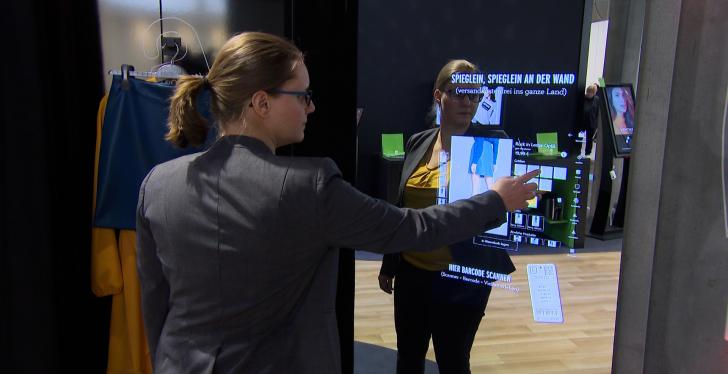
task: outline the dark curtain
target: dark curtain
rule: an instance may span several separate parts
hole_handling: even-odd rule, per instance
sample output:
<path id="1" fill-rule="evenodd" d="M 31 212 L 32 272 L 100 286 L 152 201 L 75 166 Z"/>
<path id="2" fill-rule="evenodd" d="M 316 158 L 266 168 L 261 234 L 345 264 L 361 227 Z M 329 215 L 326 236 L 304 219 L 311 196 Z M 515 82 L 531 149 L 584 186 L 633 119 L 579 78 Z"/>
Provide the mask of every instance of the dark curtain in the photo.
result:
<path id="1" fill-rule="evenodd" d="M 288 5 L 287 34 L 304 53 L 311 80 L 311 88 L 314 92 L 315 113 L 309 114 L 304 142 L 289 147 L 290 154 L 298 156 L 330 157 L 336 162 L 346 180 L 355 185 L 356 171 L 356 82 L 357 20 L 358 0 L 352 0 L 292 0 Z M 343 374 L 354 373 L 354 282 L 355 269 L 354 250 L 341 248 L 339 255 L 336 308 Z"/>
<path id="2" fill-rule="evenodd" d="M 3 98 L 0 105 L 2 128 L 0 132 L 0 203 L 2 213 L 0 224 L 0 351 L 3 373 L 100 373 L 106 370 L 110 300 L 96 298 L 90 291 L 90 237 L 96 112 L 103 93 L 103 78 L 97 8 L 95 0 L 61 0 L 57 1 L 23 0 L 3 4 L 2 25 L 4 38 L 1 67 Z"/>

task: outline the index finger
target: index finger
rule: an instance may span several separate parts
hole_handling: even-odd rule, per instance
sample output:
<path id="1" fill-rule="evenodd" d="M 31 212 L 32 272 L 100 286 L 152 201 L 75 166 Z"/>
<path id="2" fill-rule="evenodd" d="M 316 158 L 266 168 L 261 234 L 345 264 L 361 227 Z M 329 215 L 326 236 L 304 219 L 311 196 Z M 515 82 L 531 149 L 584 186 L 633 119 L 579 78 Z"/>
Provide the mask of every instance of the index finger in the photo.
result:
<path id="1" fill-rule="evenodd" d="M 519 182 L 524 183 L 532 179 L 540 174 L 540 169 L 537 169 L 522 175 L 515 178 L 515 180 Z"/>

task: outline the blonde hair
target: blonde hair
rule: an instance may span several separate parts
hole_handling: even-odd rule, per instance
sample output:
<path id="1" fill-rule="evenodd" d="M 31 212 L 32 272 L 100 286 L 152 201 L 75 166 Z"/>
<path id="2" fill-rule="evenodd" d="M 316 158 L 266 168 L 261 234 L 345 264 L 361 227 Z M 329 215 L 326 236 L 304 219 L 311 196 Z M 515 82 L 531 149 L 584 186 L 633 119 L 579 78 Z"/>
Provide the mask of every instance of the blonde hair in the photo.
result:
<path id="1" fill-rule="evenodd" d="M 462 59 L 456 60 L 451 60 L 443 66 L 437 76 L 433 90 L 433 91 L 437 89 L 442 90 L 446 87 L 451 80 L 452 74 L 459 72 L 475 72 L 479 71 L 478 67 L 474 64 L 466 60 Z"/>
<path id="2" fill-rule="evenodd" d="M 255 92 L 271 90 L 278 87 L 293 77 L 296 66 L 303 61 L 303 54 L 296 46 L 281 37 L 261 32 L 245 32 L 230 38 L 220 50 L 207 76 L 183 76 L 178 80 L 175 92 L 171 99 L 167 133 L 165 139 L 180 147 L 197 146 L 204 143 L 210 126 L 197 110 L 197 99 L 203 88 L 207 87 L 210 91 L 210 106 L 215 122 L 223 126 L 242 117 L 249 100 Z"/>
<path id="3" fill-rule="evenodd" d="M 433 89 L 433 95 L 435 90 L 444 91 L 447 86 L 451 81 L 452 74 L 459 72 L 476 72 L 480 70 L 476 65 L 464 59 L 449 60 L 441 69 L 437 75 Z M 427 121 L 435 125 L 437 109 L 439 105 L 433 97 L 433 102 L 430 110 L 427 116 Z"/>

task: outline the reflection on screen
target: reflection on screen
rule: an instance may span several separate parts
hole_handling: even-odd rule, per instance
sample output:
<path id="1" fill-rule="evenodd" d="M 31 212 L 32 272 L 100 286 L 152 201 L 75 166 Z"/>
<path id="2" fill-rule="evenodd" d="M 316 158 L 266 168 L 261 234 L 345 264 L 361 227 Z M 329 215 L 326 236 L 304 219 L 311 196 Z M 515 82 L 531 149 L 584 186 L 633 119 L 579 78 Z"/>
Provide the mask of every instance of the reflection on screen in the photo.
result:
<path id="1" fill-rule="evenodd" d="M 504 214 L 504 223 L 473 237 L 472 241 L 457 243 L 449 247 L 451 260 L 446 269 L 440 272 L 441 279 L 452 287 L 489 286 L 519 292 L 519 287 L 511 284 L 510 268 L 507 264 L 509 251 L 548 253 L 556 250 L 581 246 L 585 212 L 586 188 L 588 184 L 588 161 L 572 155 L 572 127 L 555 128 L 513 121 L 515 113 L 505 111 L 505 102 L 527 100 L 535 105 L 547 101 L 556 104 L 566 98 L 575 81 L 575 74 L 547 73 L 528 74 L 506 73 L 455 72 L 451 77 L 453 86 L 449 94 L 477 104 L 467 136 L 452 136 L 450 152 L 440 151 L 439 181 L 437 195 L 437 205 L 468 198 L 490 190 L 499 178 L 522 175 L 533 170 L 540 170 L 541 174 L 529 182 L 537 183 L 540 194 L 529 202 L 528 207 L 522 210 Z M 556 322 L 561 318 L 552 304 L 543 302 L 534 313 L 542 322 Z M 534 277 L 533 284 L 539 284 L 538 301 L 553 297 L 553 279 L 549 278 L 540 283 Z M 440 124 L 441 114 L 439 105 L 435 105 L 435 123 Z M 546 266 L 543 274 L 550 275 L 551 268 Z"/>

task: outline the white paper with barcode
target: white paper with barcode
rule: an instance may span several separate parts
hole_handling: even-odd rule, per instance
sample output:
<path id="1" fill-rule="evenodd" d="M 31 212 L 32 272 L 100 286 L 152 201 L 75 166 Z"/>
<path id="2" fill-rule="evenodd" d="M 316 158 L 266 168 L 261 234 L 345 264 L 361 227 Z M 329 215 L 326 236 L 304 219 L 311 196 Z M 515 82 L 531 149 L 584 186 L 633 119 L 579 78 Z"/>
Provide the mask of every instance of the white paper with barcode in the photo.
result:
<path id="1" fill-rule="evenodd" d="M 563 323 L 563 315 L 556 268 L 554 264 L 527 264 L 527 270 L 532 306 L 534 320 L 537 322 L 550 323 Z"/>

